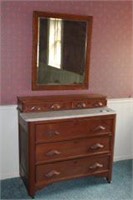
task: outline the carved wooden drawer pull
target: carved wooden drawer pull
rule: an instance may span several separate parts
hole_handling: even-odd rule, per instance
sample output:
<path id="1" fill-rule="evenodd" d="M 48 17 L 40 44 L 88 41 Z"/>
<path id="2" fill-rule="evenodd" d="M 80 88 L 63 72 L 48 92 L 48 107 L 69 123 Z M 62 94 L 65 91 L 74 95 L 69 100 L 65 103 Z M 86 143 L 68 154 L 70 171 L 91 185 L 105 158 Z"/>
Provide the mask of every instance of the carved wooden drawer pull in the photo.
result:
<path id="1" fill-rule="evenodd" d="M 36 108 L 37 107 L 33 106 L 29 109 L 31 110 L 35 110 Z"/>
<path id="2" fill-rule="evenodd" d="M 86 107 L 86 103 L 82 102 L 81 102 L 76 105 L 78 109 L 79 108 L 85 108 Z"/>
<path id="3" fill-rule="evenodd" d="M 33 106 L 29 109 L 32 111 L 36 110 L 39 111 L 41 110 L 41 107 Z"/>
<path id="4" fill-rule="evenodd" d="M 52 156 L 58 155 L 62 153 L 57 150 L 52 150 L 48 152 L 47 151 L 46 155 L 51 157 Z"/>
<path id="5" fill-rule="evenodd" d="M 52 104 L 54 105 L 51 105 L 50 109 L 55 110 L 57 110 L 61 108 L 61 105 L 57 104 Z"/>
<path id="6" fill-rule="evenodd" d="M 90 166 L 89 169 L 93 169 L 102 168 L 103 166 L 104 165 L 97 162 L 95 164 Z"/>
<path id="7" fill-rule="evenodd" d="M 90 147 L 90 149 L 95 150 L 104 148 L 104 145 L 100 144 L 101 143 L 97 143 L 93 145 Z"/>
<path id="8" fill-rule="evenodd" d="M 56 176 L 60 175 L 60 172 L 56 171 L 57 170 L 53 170 L 51 171 L 46 174 L 45 173 L 45 177 L 50 178 L 54 176 Z"/>
<path id="9" fill-rule="evenodd" d="M 60 133 L 60 132 L 52 130 L 48 131 L 47 133 L 44 133 L 51 137 L 54 136 L 61 134 Z"/>
<path id="10" fill-rule="evenodd" d="M 96 131 L 101 131 L 106 129 L 107 128 L 101 125 L 100 125 L 98 126 L 93 130 Z"/>
<path id="11" fill-rule="evenodd" d="M 102 102 L 98 102 L 93 105 L 96 107 L 102 107 L 103 105 L 103 103 Z"/>

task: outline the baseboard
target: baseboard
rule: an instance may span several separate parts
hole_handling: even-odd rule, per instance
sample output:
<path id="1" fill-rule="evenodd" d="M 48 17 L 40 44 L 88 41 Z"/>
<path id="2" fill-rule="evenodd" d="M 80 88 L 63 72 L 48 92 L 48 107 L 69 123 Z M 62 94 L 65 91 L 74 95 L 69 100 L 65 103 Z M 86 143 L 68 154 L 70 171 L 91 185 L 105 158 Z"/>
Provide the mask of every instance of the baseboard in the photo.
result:
<path id="1" fill-rule="evenodd" d="M 19 173 L 17 172 L 13 172 L 15 173 L 3 174 L 1 175 L 0 180 L 11 179 L 11 178 L 15 178 L 19 177 Z"/>
<path id="2" fill-rule="evenodd" d="M 129 102 L 133 103 L 133 98 L 132 97 L 130 98 L 118 98 L 108 99 L 108 102 L 117 103 L 125 103 L 123 104 L 127 103 L 131 103 Z"/>
<path id="3" fill-rule="evenodd" d="M 133 156 L 127 155 L 123 156 L 120 156 L 114 157 L 114 162 L 125 160 L 132 160 L 133 158 Z"/>

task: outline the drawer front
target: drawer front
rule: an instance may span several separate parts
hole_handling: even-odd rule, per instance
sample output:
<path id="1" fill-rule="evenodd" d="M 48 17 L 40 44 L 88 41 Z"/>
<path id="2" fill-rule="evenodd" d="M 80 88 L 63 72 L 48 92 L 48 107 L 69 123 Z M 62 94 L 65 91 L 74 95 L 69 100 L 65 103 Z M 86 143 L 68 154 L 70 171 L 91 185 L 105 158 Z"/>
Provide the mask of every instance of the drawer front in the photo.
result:
<path id="1" fill-rule="evenodd" d="M 37 143 L 42 142 L 52 142 L 57 141 L 70 140 L 70 139 L 86 137 L 91 135 L 94 136 L 101 134 L 110 134 L 112 131 L 112 127 L 113 119 L 90 119 L 85 118 L 87 119 L 82 119 L 67 121 L 59 121 L 51 123 L 36 124 L 36 141 Z"/>
<path id="2" fill-rule="evenodd" d="M 45 105 L 31 104 L 26 104 L 28 105 L 24 105 L 22 109 L 23 109 L 23 112 L 35 112 L 46 111 L 47 109 L 47 105 L 43 104 Z"/>
<path id="3" fill-rule="evenodd" d="M 44 111 L 42 112 L 47 111 L 54 111 L 66 109 L 70 109 L 72 107 L 70 102 L 53 102 L 55 103 L 51 102 L 52 103 L 48 102 L 45 102 L 47 103 L 39 104 L 34 104 L 36 103 L 32 104 L 28 104 L 24 106 L 23 111 L 24 112 L 39 112 Z"/>
<path id="4" fill-rule="evenodd" d="M 50 164 L 40 165 L 36 167 L 36 180 L 37 184 L 41 183 L 42 182 L 48 184 L 46 183 L 53 182 L 59 180 L 67 179 L 77 177 L 83 176 L 90 175 L 107 172 L 109 169 L 109 157 L 107 156 L 105 157 L 92 157 L 91 160 L 89 156 L 89 158 L 76 159 L 62 162 L 58 162 Z"/>
<path id="5" fill-rule="evenodd" d="M 72 102 L 72 108 L 78 109 L 87 108 L 91 108 L 102 107 L 106 106 L 106 100 L 103 99 L 99 100 L 84 100 L 78 101 L 80 100 Z"/>
<path id="6" fill-rule="evenodd" d="M 52 143 L 40 144 L 36 145 L 36 163 L 45 162 L 56 161 L 58 160 L 71 158 L 85 156 L 98 154 L 109 153 L 111 145 L 111 140 L 110 138 L 106 136 L 107 137 L 92 138 L 74 139 L 76 140 L 62 142 Z"/>

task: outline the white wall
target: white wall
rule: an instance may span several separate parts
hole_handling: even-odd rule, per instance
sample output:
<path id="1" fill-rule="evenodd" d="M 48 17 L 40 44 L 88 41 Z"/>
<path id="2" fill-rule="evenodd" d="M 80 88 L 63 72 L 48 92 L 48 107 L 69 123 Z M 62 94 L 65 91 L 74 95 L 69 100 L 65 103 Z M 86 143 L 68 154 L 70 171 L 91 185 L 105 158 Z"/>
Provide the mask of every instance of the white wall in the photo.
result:
<path id="1" fill-rule="evenodd" d="M 18 157 L 18 131 L 17 112 L 17 106 L 15 105 L 10 105 L 8 106 L 0 106 L 0 116 L 1 120 L 0 129 L 0 143 L 1 141 L 0 148 L 0 162 L 1 168 L 0 175 L 0 179 L 2 179 L 10 177 L 14 177 L 19 176 L 18 170 L 19 172 Z"/>
<path id="2" fill-rule="evenodd" d="M 15 105 L 11 105 L 7 106 L 0 106 L 0 122 L 1 120 L 0 127 L 0 143 L 1 141 L 0 148 L 0 163 L 1 168 L 0 173 L 0 179 L 10 178 L 19 176 L 19 172 L 18 151 L 18 133 L 17 112 L 17 106 Z M 115 110 L 117 114 L 116 129 L 115 149 L 114 156 L 114 161 L 118 160 L 129 159 L 133 158 L 132 143 L 133 145 L 133 137 L 131 136 L 133 131 L 133 98 L 128 98 L 130 99 L 109 99 L 108 102 L 109 107 Z"/>
<path id="3" fill-rule="evenodd" d="M 108 100 L 108 106 L 114 110 L 115 110 L 117 114 L 116 123 L 115 149 L 114 154 L 114 161 L 120 160 L 129 159 L 133 158 L 133 120 L 133 98 L 129 99 L 112 99 Z"/>

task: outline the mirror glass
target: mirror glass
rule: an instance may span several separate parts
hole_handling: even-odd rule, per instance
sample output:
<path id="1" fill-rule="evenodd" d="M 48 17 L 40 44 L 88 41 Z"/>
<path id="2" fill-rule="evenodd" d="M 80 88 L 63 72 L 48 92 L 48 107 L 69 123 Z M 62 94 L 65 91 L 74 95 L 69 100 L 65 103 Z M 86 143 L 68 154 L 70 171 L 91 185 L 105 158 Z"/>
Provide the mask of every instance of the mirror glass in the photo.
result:
<path id="1" fill-rule="evenodd" d="M 87 20 L 83 17 L 84 18 L 78 16 L 78 20 L 75 16 L 51 14 L 51 16 L 45 13 L 35 11 L 34 16 L 34 32 L 33 67 L 33 81 L 32 83 L 33 89 L 53 89 L 51 88 L 58 89 L 69 89 L 74 88 L 75 90 L 77 86 L 83 88 L 87 87 L 88 83 L 88 63 L 89 63 L 87 59 L 90 55 L 87 55 L 89 48 L 88 41 L 90 41 L 91 33 L 90 35 L 91 24 L 92 18 L 89 18 L 89 25 Z"/>

